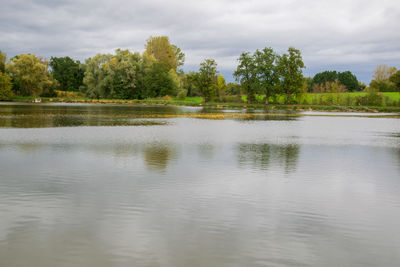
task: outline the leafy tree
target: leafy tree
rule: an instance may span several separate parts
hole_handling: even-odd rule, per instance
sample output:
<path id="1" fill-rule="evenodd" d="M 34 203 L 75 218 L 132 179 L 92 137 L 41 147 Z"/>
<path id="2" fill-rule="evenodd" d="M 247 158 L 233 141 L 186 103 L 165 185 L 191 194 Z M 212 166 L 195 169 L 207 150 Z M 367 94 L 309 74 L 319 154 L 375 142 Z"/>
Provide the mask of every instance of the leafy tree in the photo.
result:
<path id="1" fill-rule="evenodd" d="M 173 78 L 168 71 L 169 67 L 162 63 L 156 61 L 152 66 L 149 72 L 145 77 L 144 84 L 146 92 L 146 97 L 153 97 L 169 95 L 176 95 L 176 90 Z"/>
<path id="2" fill-rule="evenodd" d="M 185 58 L 185 54 L 182 52 L 180 48 L 175 45 L 171 45 L 175 55 L 175 58 L 177 62 L 177 67 L 180 67 L 184 65 Z"/>
<path id="3" fill-rule="evenodd" d="M 0 72 L 0 100 L 9 100 L 13 94 L 12 89 L 11 91 L 12 85 L 11 80 L 7 73 Z"/>
<path id="4" fill-rule="evenodd" d="M 198 86 L 199 74 L 198 72 L 189 72 L 189 73 L 185 75 L 184 83 L 184 87 L 187 91 L 187 95 L 190 96 L 201 96 L 202 94 Z"/>
<path id="5" fill-rule="evenodd" d="M 115 55 L 109 54 L 99 54 L 92 58 L 86 59 L 86 68 L 84 80 L 83 80 L 86 87 L 86 93 L 89 97 L 96 98 L 117 98 L 121 99 L 142 98 L 146 96 L 145 87 L 145 78 L 152 64 L 146 56 L 142 57 L 139 53 L 132 53 L 128 50 L 123 50 L 117 49 Z"/>
<path id="6" fill-rule="evenodd" d="M 21 54 L 21 55 L 14 57 L 7 63 L 6 68 L 13 82 L 16 87 L 17 93 L 23 95 L 32 95 L 36 97 L 48 91 L 53 87 L 54 81 L 52 76 L 48 68 L 49 63 L 41 58 L 36 56 L 32 54 Z"/>
<path id="7" fill-rule="evenodd" d="M 0 72 L 5 72 L 5 69 L 7 57 L 5 53 L 0 50 Z"/>
<path id="8" fill-rule="evenodd" d="M 150 56 L 154 57 L 155 60 L 166 65 L 170 69 L 176 70 L 178 65 L 183 65 L 184 55 L 178 47 L 171 45 L 167 36 L 160 36 L 156 37 L 150 37 L 147 41 L 145 53 Z"/>
<path id="9" fill-rule="evenodd" d="M 58 81 L 58 89 L 64 91 L 78 91 L 80 87 L 83 83 L 84 72 L 79 61 L 75 61 L 68 56 L 66 57 L 51 57 L 50 62 L 50 66 L 52 70 L 53 77 Z"/>
<path id="10" fill-rule="evenodd" d="M 391 76 L 396 73 L 396 68 L 394 67 L 389 67 L 386 65 L 379 65 L 374 69 L 373 79 L 370 84 L 371 90 L 374 91 L 386 92 L 395 91 L 397 90 L 395 83 L 393 83 L 390 79 Z"/>
<path id="11" fill-rule="evenodd" d="M 379 65 L 375 68 L 373 76 L 373 80 L 380 81 L 385 81 L 389 80 L 390 76 L 396 72 L 396 68 L 394 67 L 389 67 L 386 65 L 381 65 L 383 64 Z"/>
<path id="12" fill-rule="evenodd" d="M 83 81 L 86 87 L 85 93 L 92 98 L 96 98 L 105 97 L 106 95 L 105 83 L 103 80 L 106 75 L 103 69 L 103 65 L 107 62 L 109 62 L 112 57 L 112 54 L 98 54 L 91 58 L 86 59 L 86 69 Z"/>
<path id="13" fill-rule="evenodd" d="M 217 96 L 217 90 L 216 86 L 217 76 L 217 64 L 214 59 L 207 59 L 200 63 L 200 65 L 199 74 L 197 78 L 197 85 L 204 97 L 204 102 L 209 101 L 213 98 Z"/>
<path id="14" fill-rule="evenodd" d="M 219 74 L 217 77 L 217 86 L 219 101 L 222 101 L 223 96 L 225 95 L 226 87 L 226 83 L 225 79 L 222 74 Z"/>
<path id="15" fill-rule="evenodd" d="M 389 81 L 393 83 L 396 87 L 398 92 L 399 90 L 400 92 L 400 70 L 398 70 L 398 71 L 391 75 L 389 79 Z"/>
<path id="16" fill-rule="evenodd" d="M 334 81 L 338 80 L 338 72 L 336 71 L 326 71 L 318 73 L 314 76 L 312 83 L 312 86 L 314 86 L 314 84 L 321 85 L 323 85 L 327 83 L 328 82 L 336 82 Z"/>
<path id="17" fill-rule="evenodd" d="M 239 63 L 238 67 L 234 73 L 236 79 L 247 94 L 247 102 L 251 103 L 255 102 L 255 94 L 257 89 L 259 85 L 256 74 L 256 66 L 252 56 L 250 56 L 249 52 L 243 52 L 238 59 Z"/>
<path id="18" fill-rule="evenodd" d="M 359 89 L 359 81 L 358 81 L 356 76 L 351 72 L 350 71 L 346 71 L 344 72 L 339 72 L 338 75 L 338 81 L 343 85 L 350 91 L 355 91 Z"/>
<path id="19" fill-rule="evenodd" d="M 288 50 L 288 54 L 284 54 L 278 59 L 277 70 L 280 76 L 280 87 L 281 91 L 287 95 L 287 101 L 290 102 L 291 100 L 291 95 L 300 93 L 303 86 L 303 82 L 304 78 L 303 77 L 302 70 L 305 66 L 302 60 L 301 52 L 291 46 Z"/>
<path id="20" fill-rule="evenodd" d="M 227 85 L 226 93 L 229 95 L 240 95 L 241 93 L 241 88 L 240 84 L 239 84 L 235 82 L 231 82 L 227 84 Z"/>
<path id="21" fill-rule="evenodd" d="M 256 76 L 259 83 L 259 87 L 266 95 L 265 104 L 268 104 L 269 98 L 270 97 L 276 94 L 276 86 L 279 81 L 279 77 L 276 71 L 276 62 L 279 56 L 274 52 L 272 48 L 265 48 L 261 51 L 257 49 L 253 56 L 254 58 Z"/>

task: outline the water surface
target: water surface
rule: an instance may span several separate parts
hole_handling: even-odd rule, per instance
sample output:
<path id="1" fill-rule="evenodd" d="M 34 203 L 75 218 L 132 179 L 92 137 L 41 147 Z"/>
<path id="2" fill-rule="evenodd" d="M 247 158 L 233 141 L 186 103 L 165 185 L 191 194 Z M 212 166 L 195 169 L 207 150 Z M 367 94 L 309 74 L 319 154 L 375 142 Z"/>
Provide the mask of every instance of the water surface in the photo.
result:
<path id="1" fill-rule="evenodd" d="M 371 117 L 367 114 L 359 114 L 319 113 L 281 113 L 264 114 L 262 110 L 218 110 L 184 107 L 156 107 L 121 105 L 35 104 L 1 103 L 0 111 L 0 266 L 398 266 L 400 262 L 400 125 L 399 118 Z"/>

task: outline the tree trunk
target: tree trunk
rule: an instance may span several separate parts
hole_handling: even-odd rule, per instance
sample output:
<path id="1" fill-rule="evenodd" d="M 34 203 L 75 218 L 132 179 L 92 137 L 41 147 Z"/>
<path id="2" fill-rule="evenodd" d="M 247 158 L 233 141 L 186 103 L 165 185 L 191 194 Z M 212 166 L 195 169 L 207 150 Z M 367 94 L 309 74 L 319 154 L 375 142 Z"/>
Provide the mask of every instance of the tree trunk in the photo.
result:
<path id="1" fill-rule="evenodd" d="M 268 105 L 269 103 L 269 98 L 270 97 L 266 96 L 265 103 L 265 105 Z"/>

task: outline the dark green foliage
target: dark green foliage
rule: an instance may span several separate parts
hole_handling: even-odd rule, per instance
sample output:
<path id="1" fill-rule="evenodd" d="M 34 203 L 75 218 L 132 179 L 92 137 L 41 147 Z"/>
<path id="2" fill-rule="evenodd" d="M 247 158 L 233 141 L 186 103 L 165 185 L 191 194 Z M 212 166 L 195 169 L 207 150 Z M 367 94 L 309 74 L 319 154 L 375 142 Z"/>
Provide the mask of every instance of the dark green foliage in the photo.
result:
<path id="1" fill-rule="evenodd" d="M 273 50 L 272 48 L 265 48 L 261 51 L 257 49 L 253 56 L 255 65 L 255 74 L 257 78 L 258 82 L 259 93 L 265 93 L 266 97 L 266 104 L 268 104 L 268 99 L 277 93 L 277 85 L 279 81 L 279 76 L 276 70 L 276 64 L 279 57 Z"/>
<path id="2" fill-rule="evenodd" d="M 185 79 L 183 79 L 184 84 L 183 86 L 187 91 L 187 95 L 192 97 L 195 96 L 202 96 L 202 94 L 198 86 L 199 73 L 195 72 L 190 72 L 187 74 L 185 74 Z"/>
<path id="3" fill-rule="evenodd" d="M 196 80 L 198 88 L 199 88 L 203 95 L 205 99 L 203 100 L 208 101 L 209 101 L 216 97 L 217 97 L 217 64 L 214 59 L 207 59 L 200 63 L 200 66 L 199 73 Z"/>
<path id="4" fill-rule="evenodd" d="M 292 100 L 292 95 L 300 94 L 304 84 L 304 80 L 302 72 L 302 69 L 305 68 L 300 51 L 292 47 L 288 48 L 288 54 L 283 54 L 278 60 L 277 69 L 280 79 L 280 91 L 287 95 L 287 103 L 290 103 Z"/>
<path id="5" fill-rule="evenodd" d="M 241 84 L 242 88 L 247 94 L 247 100 L 250 104 L 255 102 L 255 95 L 258 88 L 259 84 L 256 73 L 256 65 L 252 56 L 247 52 L 243 52 L 240 56 L 238 60 L 239 64 L 236 71 L 235 70 L 234 75 L 237 81 Z"/>
<path id="6" fill-rule="evenodd" d="M 168 73 L 169 67 L 162 63 L 157 62 L 152 65 L 149 72 L 147 74 L 144 79 L 144 85 L 145 91 L 143 97 L 153 97 L 169 95 L 174 95 L 174 90 L 175 90 L 173 81 Z"/>
<path id="7" fill-rule="evenodd" d="M 325 71 L 323 72 L 317 73 L 314 77 L 312 82 L 313 86 L 315 84 L 322 85 L 320 84 L 325 84 L 328 82 L 333 82 L 337 80 L 338 80 L 338 72 L 334 71 Z"/>
<path id="8" fill-rule="evenodd" d="M 7 57 L 5 53 L 0 50 L 0 72 L 5 72 L 6 61 Z"/>
<path id="9" fill-rule="evenodd" d="M 63 91 L 78 91 L 83 84 L 84 71 L 79 61 L 75 61 L 68 56 L 66 57 L 51 57 L 50 62 L 50 66 L 52 70 L 53 77 L 58 81 L 57 89 Z"/>
<path id="10" fill-rule="evenodd" d="M 346 72 L 339 72 L 338 75 L 338 81 L 348 89 L 346 90 L 353 91 L 359 90 L 359 83 L 355 75 L 349 71 L 344 71 Z"/>
<path id="11" fill-rule="evenodd" d="M 396 88 L 397 89 L 395 90 L 400 92 L 400 70 L 398 70 L 398 71 L 391 75 L 389 79 L 389 81 L 393 83 Z"/>
<path id="12" fill-rule="evenodd" d="M 240 95 L 241 93 L 241 88 L 240 84 L 233 82 L 227 84 L 227 88 L 226 93 L 229 95 Z"/>
<path id="13" fill-rule="evenodd" d="M 323 72 L 317 73 L 312 80 L 312 83 L 311 88 L 316 85 L 317 86 L 324 86 L 325 84 L 329 84 L 333 83 L 337 81 L 342 85 L 345 86 L 348 91 L 355 91 L 360 90 L 360 86 L 356 76 L 351 72 L 349 71 L 342 72 L 332 71 L 325 71 Z"/>
<path id="14" fill-rule="evenodd" d="M 374 89 L 375 91 L 384 92 L 392 92 L 397 91 L 395 84 L 388 80 L 372 80 L 370 84 L 370 87 Z"/>
<path id="15" fill-rule="evenodd" d="M 11 80 L 7 73 L 0 72 L 0 100 L 9 100 L 13 94 L 12 90 L 12 85 Z"/>

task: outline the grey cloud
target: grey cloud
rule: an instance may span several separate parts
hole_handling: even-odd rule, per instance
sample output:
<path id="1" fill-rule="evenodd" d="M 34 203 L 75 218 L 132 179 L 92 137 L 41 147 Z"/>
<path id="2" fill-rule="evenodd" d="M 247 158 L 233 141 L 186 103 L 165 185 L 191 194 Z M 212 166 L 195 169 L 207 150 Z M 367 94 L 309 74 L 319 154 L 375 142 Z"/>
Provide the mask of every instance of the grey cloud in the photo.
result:
<path id="1" fill-rule="evenodd" d="M 396 28 L 400 21 L 400 8 L 396 0 L 377 1 L 345 0 L 326 1 L 262 0 L 227 0 L 181 1 L 175 0 L 129 1 L 117 0 L 113 1 L 43 0 L 0 0 L 2 7 L 0 11 L 0 49 L 6 52 L 10 57 L 22 53 L 33 53 L 46 57 L 67 55 L 82 60 L 99 52 L 111 52 L 118 48 L 126 48 L 136 51 L 143 51 L 146 39 L 150 36 L 166 35 L 186 53 L 186 70 L 196 70 L 200 61 L 206 58 L 215 58 L 222 72 L 229 76 L 236 66 L 236 59 L 242 51 L 250 51 L 267 46 L 273 47 L 277 52 L 283 53 L 290 45 L 300 49 L 307 67 L 305 74 L 309 76 L 326 69 L 347 69 L 353 71 L 361 80 L 368 82 L 374 67 L 379 64 L 387 64 L 399 67 L 400 53 L 400 31 Z"/>

